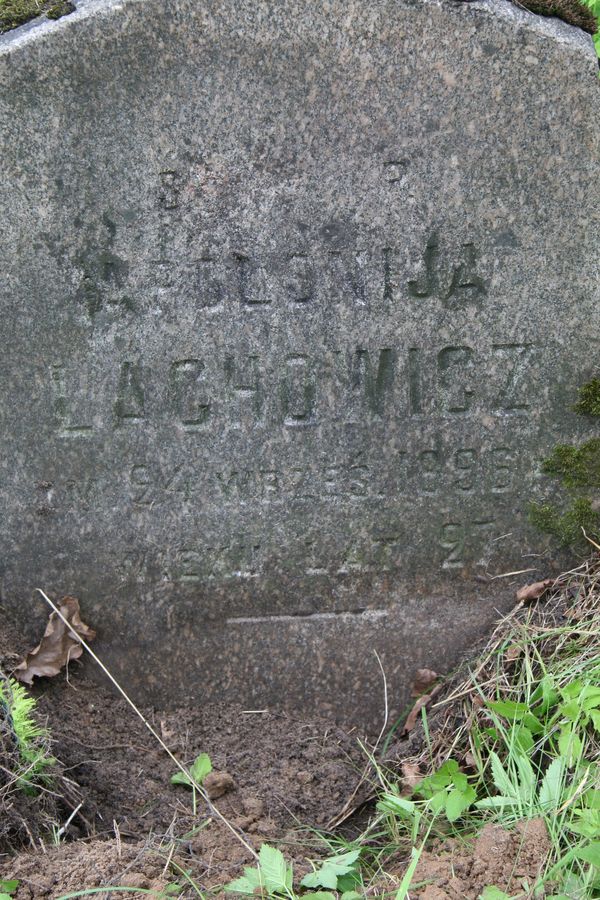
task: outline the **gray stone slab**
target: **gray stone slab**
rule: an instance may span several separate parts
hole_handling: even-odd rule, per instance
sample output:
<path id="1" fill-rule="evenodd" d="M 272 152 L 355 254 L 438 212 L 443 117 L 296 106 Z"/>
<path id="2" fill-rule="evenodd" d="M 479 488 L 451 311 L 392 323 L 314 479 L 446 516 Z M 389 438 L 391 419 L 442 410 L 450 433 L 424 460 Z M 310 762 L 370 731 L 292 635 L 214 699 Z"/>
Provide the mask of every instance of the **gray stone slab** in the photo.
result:
<path id="1" fill-rule="evenodd" d="M 389 679 L 392 711 L 400 711 L 416 665 L 445 670 L 511 599 L 512 589 L 489 577 L 514 569 L 545 568 L 544 541 L 527 527 L 526 506 L 550 487 L 539 477 L 539 460 L 554 443 L 589 433 L 569 407 L 598 364 L 599 88 L 591 40 L 573 28 L 529 15 L 504 2 L 458 4 L 425 0 L 285 0 L 86 1 L 68 18 L 25 27 L 0 39 L 2 354 L 0 420 L 2 504 L 2 600 L 32 632 L 45 614 L 32 590 L 77 594 L 99 634 L 99 650 L 138 696 L 238 699 L 247 704 L 328 708 L 343 718 L 379 719 L 383 708 L 377 649 Z"/>

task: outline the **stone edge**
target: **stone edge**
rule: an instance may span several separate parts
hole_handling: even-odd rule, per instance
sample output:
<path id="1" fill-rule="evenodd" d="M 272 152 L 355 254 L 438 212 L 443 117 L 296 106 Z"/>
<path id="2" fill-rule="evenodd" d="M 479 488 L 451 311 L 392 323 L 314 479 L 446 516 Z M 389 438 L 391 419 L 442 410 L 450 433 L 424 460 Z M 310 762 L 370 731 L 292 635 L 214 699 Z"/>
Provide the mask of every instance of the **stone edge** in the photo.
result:
<path id="1" fill-rule="evenodd" d="M 597 59 L 592 39 L 587 33 L 556 18 L 548 18 L 537 15 L 519 7 L 509 0 L 416 0 L 424 6 L 448 7 L 455 11 L 468 15 L 474 11 L 483 12 L 490 16 L 503 19 L 510 23 L 563 45 L 580 54 L 596 68 Z M 105 16 L 128 7 L 143 4 L 146 0 L 78 0 L 76 11 L 55 21 L 40 17 L 0 36 L 0 57 L 13 51 L 23 49 L 33 42 L 42 41 L 48 36 L 76 28 L 87 19 Z M 401 8 L 403 0 L 395 0 Z M 411 6 L 415 6 L 415 0 L 409 1 Z"/>

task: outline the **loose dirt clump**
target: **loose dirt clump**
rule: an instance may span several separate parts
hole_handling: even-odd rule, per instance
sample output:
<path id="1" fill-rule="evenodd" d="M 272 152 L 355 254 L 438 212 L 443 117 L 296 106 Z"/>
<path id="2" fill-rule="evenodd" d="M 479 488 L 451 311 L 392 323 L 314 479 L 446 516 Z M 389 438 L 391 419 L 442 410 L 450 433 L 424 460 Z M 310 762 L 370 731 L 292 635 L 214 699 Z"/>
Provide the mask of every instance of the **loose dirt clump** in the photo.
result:
<path id="1" fill-rule="evenodd" d="M 550 848 L 550 843 L 545 824 L 541 819 L 518 822 L 513 831 L 507 831 L 497 825 L 489 824 L 484 827 L 471 846 L 459 842 L 455 839 L 447 840 L 422 854 L 415 873 L 411 895 L 426 900 L 461 900 L 479 897 L 484 888 L 492 885 L 507 893 L 528 891 L 535 883 L 542 871 Z"/>

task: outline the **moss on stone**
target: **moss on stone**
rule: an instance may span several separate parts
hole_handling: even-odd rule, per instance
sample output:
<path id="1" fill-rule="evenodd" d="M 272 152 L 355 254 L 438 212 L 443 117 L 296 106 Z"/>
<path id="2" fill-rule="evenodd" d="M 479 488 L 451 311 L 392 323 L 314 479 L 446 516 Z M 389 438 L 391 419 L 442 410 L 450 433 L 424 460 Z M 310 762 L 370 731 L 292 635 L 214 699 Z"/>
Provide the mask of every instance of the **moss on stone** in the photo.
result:
<path id="1" fill-rule="evenodd" d="M 598 20 L 592 11 L 580 0 L 518 0 L 518 5 L 540 15 L 557 17 L 594 35 L 598 29 Z"/>
<path id="2" fill-rule="evenodd" d="M 529 513 L 529 518 L 532 524 L 545 533 L 551 534 L 558 539 L 561 545 L 584 548 L 585 544 L 584 532 L 590 536 L 597 536 L 600 532 L 600 513 L 596 511 L 590 498 L 586 497 L 576 497 L 564 512 L 560 512 L 556 507 L 550 504 L 532 504 Z"/>
<path id="3" fill-rule="evenodd" d="M 56 19 L 74 11 L 75 5 L 69 0 L 42 0 L 0 0 L 0 33 L 8 31 L 44 13 L 50 18 Z"/>
<path id="4" fill-rule="evenodd" d="M 570 445 L 556 445 L 551 454 L 542 464 L 542 471 L 546 474 L 559 478 L 564 488 L 571 489 L 585 487 L 589 488 L 600 487 L 600 438 L 594 438 L 577 447 Z"/>
<path id="5" fill-rule="evenodd" d="M 593 438 L 578 446 L 562 444 L 555 446 L 550 455 L 542 463 L 542 472 L 558 479 L 560 483 L 571 495 L 563 509 L 549 503 L 531 505 L 529 512 L 530 521 L 542 531 L 553 535 L 564 545 L 581 545 L 584 539 L 583 532 L 596 538 L 600 533 L 600 507 L 597 496 L 597 490 L 600 486 L 600 438 Z M 574 407 L 575 411 L 583 415 L 600 416 L 600 379 L 594 378 L 579 389 L 579 398 Z M 582 491 L 591 492 L 592 496 L 582 495 Z"/>
<path id="6" fill-rule="evenodd" d="M 575 411 L 583 415 L 594 416 L 600 416 L 600 378 L 595 378 L 581 387 L 579 391 L 579 398 L 574 407 Z"/>

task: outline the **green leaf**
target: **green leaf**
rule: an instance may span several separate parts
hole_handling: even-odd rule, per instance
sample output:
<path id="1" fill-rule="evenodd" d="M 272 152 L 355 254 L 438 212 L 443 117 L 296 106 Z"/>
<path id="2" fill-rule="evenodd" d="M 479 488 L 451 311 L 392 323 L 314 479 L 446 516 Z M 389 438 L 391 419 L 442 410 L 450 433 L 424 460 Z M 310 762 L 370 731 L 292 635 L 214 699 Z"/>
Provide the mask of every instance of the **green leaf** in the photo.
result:
<path id="1" fill-rule="evenodd" d="M 10 894 L 14 893 L 18 887 L 21 882 L 17 879 L 12 880 L 8 880 L 0 881 L 0 890 Z"/>
<path id="2" fill-rule="evenodd" d="M 308 874 L 301 880 L 301 885 L 307 887 L 326 887 L 334 890 L 343 888 L 338 881 L 342 877 L 354 872 L 355 865 L 360 855 L 360 849 L 349 851 L 344 854 L 339 854 L 324 860 L 320 868 L 314 872 Z"/>
<path id="3" fill-rule="evenodd" d="M 302 893 L 302 898 L 307 898 L 307 900 L 338 900 L 335 894 L 331 892 L 327 891 L 318 891 L 316 892 Z"/>
<path id="4" fill-rule="evenodd" d="M 561 730 L 558 740 L 558 746 L 560 754 L 566 761 L 569 767 L 573 766 L 574 762 L 582 755 L 582 743 L 577 733 L 573 730 L 572 725 L 564 725 Z"/>
<path id="5" fill-rule="evenodd" d="M 353 890 L 345 891 L 341 894 L 340 900 L 362 900 L 363 895 Z"/>
<path id="6" fill-rule="evenodd" d="M 266 844 L 262 844 L 259 853 L 259 864 L 261 873 L 265 886 L 269 892 L 284 892 L 288 889 L 291 867 L 287 866 L 285 859 L 281 851 Z"/>
<path id="7" fill-rule="evenodd" d="M 579 697 L 579 702 L 583 709 L 588 712 L 599 707 L 600 707 L 600 688 L 588 683 L 583 689 Z"/>
<path id="8" fill-rule="evenodd" d="M 557 757 L 552 762 L 547 769 L 540 787 L 538 801 L 541 809 L 545 812 L 557 809 L 560 804 L 564 786 L 565 760 L 561 757 Z"/>
<path id="9" fill-rule="evenodd" d="M 206 777 L 212 770 L 213 766 L 210 757 L 207 753 L 200 753 L 195 760 L 190 770 L 190 773 L 196 782 L 201 785 Z"/>
<path id="10" fill-rule="evenodd" d="M 212 763 L 210 757 L 207 753 L 201 753 L 196 758 L 190 768 L 190 772 L 191 778 L 179 770 L 171 776 L 171 783 L 176 785 L 180 784 L 193 787 L 193 781 L 201 786 L 205 778 L 212 770 Z"/>
<path id="11" fill-rule="evenodd" d="M 500 701 L 487 701 L 487 707 L 501 716 L 510 720 L 521 719 L 525 714 L 529 712 L 529 706 L 524 703 L 519 703 L 507 700 Z"/>
<path id="12" fill-rule="evenodd" d="M 355 889 L 357 885 L 360 885 L 361 881 L 359 870 L 354 869 L 350 872 L 338 877 L 337 887 L 337 891 L 343 893 L 343 894 L 348 893 L 348 894 L 355 893 Z"/>
<path id="13" fill-rule="evenodd" d="M 586 847 L 576 850 L 575 857 L 591 864 L 596 867 L 600 868 L 600 841 L 596 841 L 591 843 Z"/>
<path id="14" fill-rule="evenodd" d="M 495 886 L 487 886 L 483 891 L 480 896 L 480 900 L 511 900 L 510 896 Z"/>
<path id="15" fill-rule="evenodd" d="M 447 820 L 452 823 L 459 819 L 465 811 L 469 808 L 476 798 L 476 791 L 472 788 L 468 786 L 464 791 L 455 789 L 450 792 L 447 797 L 445 809 Z"/>
<path id="16" fill-rule="evenodd" d="M 397 796 L 393 794 L 384 794 L 381 800 L 377 804 L 377 810 L 384 812 L 390 812 L 403 818 L 411 817 L 415 815 L 416 806 L 414 802 L 402 797 Z"/>
<path id="17" fill-rule="evenodd" d="M 259 870 L 255 868 L 244 868 L 244 876 L 235 879 L 225 886 L 224 890 L 229 893 L 254 894 L 255 890 L 262 888 L 263 884 Z"/>
<path id="18" fill-rule="evenodd" d="M 514 806 L 518 803 L 518 798 L 498 796 L 494 796 L 485 798 L 476 802 L 474 806 L 478 809 L 495 809 L 499 808 L 502 809 L 508 806 Z"/>
<path id="19" fill-rule="evenodd" d="M 518 798 L 518 790 L 504 769 L 500 760 L 495 752 L 491 750 L 490 756 L 493 780 L 496 787 L 501 794 L 508 798 Z"/>
<path id="20" fill-rule="evenodd" d="M 600 711 L 594 710 L 589 712 L 589 717 L 595 730 L 600 733 Z"/>
<path id="21" fill-rule="evenodd" d="M 519 796 L 524 800 L 531 800 L 534 796 L 536 784 L 536 777 L 532 766 L 527 756 L 521 751 L 515 748 L 513 754 L 513 758 L 517 768 L 519 777 Z"/>
<path id="22" fill-rule="evenodd" d="M 429 802 L 429 806 L 431 810 L 435 815 L 442 811 L 445 807 L 447 795 L 447 792 L 444 788 L 436 793 L 430 798 Z"/>
<path id="23" fill-rule="evenodd" d="M 323 887 L 336 890 L 338 877 L 335 870 L 324 865 L 318 870 L 308 874 L 301 880 L 301 886 L 310 888 Z"/>
<path id="24" fill-rule="evenodd" d="M 191 782 L 188 776 L 180 771 L 178 771 L 172 775 L 170 780 L 172 784 L 180 784 L 184 785 L 191 786 Z"/>
<path id="25" fill-rule="evenodd" d="M 514 738 L 517 746 L 526 753 L 528 753 L 534 748 L 534 741 L 531 730 L 526 727 L 522 726 L 520 727 L 515 727 L 514 732 Z"/>
<path id="26" fill-rule="evenodd" d="M 318 891 L 316 892 L 310 892 L 302 895 L 303 900 L 337 900 L 334 894 L 327 891 Z"/>

